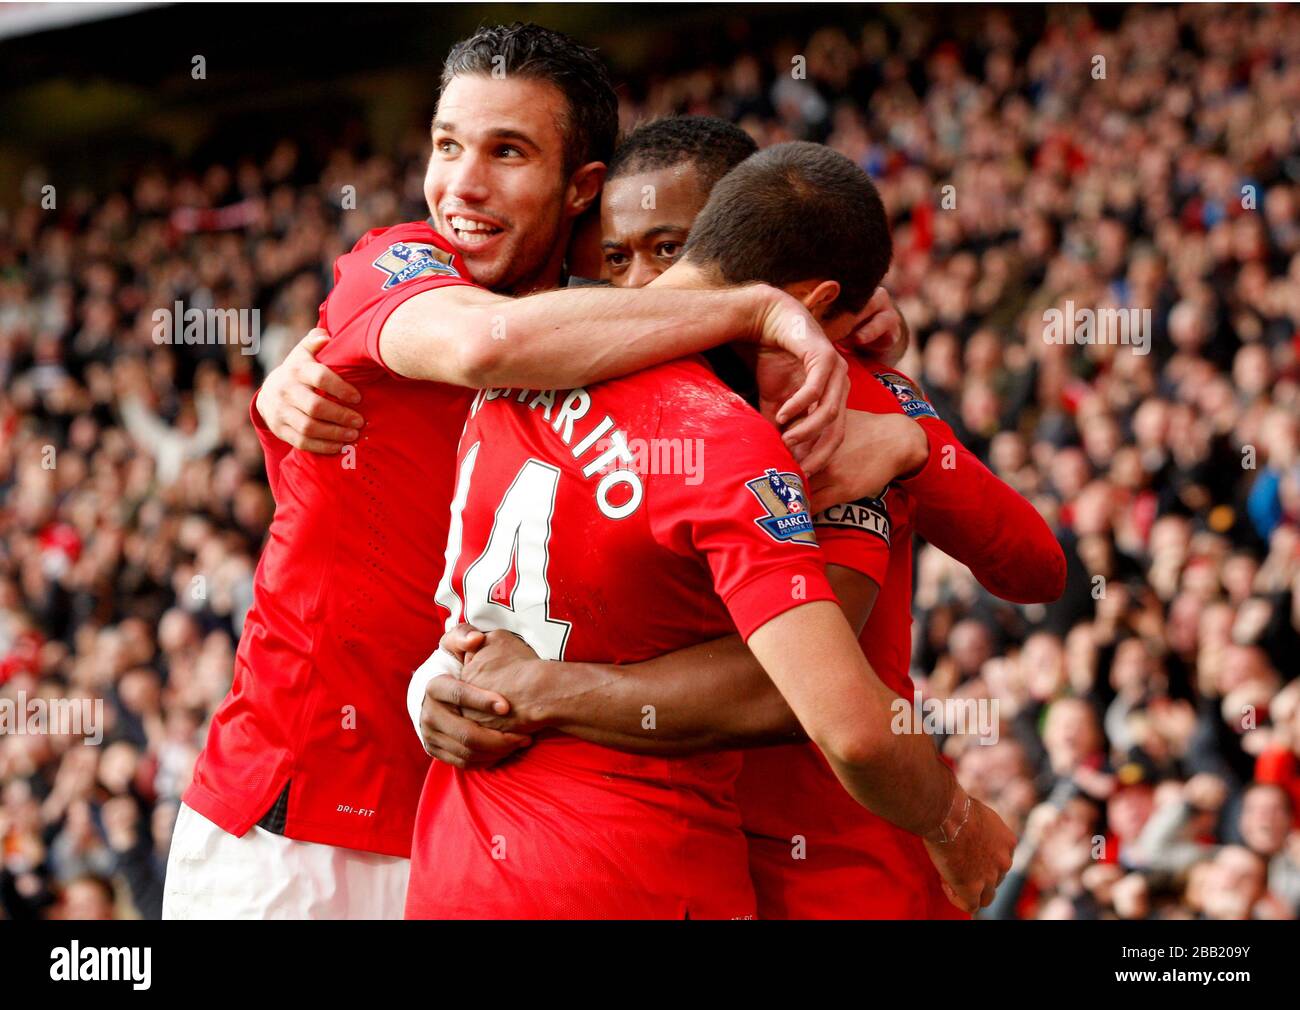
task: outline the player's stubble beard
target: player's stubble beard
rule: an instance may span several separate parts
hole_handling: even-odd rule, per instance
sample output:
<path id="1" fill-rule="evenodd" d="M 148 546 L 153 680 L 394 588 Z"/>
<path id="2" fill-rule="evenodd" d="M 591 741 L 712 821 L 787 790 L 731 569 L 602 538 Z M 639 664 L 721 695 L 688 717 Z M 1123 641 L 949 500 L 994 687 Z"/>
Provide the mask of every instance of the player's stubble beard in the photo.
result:
<path id="1" fill-rule="evenodd" d="M 514 296 L 521 296 L 557 287 L 572 222 L 563 213 L 563 200 L 568 184 L 564 179 L 548 199 L 539 203 L 539 219 L 519 227 L 516 216 L 492 215 L 509 224 L 506 239 L 500 250 L 487 260 L 477 260 L 471 251 L 465 251 L 456 243 L 454 233 L 441 212 L 435 215 L 439 232 L 460 251 L 475 282 L 496 293 Z"/>

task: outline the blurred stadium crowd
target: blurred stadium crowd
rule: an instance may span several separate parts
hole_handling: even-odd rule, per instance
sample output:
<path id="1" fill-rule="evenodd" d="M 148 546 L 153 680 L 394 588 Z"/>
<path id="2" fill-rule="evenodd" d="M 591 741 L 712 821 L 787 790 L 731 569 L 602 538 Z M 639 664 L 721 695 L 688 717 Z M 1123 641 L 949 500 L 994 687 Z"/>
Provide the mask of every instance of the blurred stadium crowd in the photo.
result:
<path id="1" fill-rule="evenodd" d="M 967 788 L 993 806 L 1023 836 L 1016 866 L 989 915 L 1032 918 L 1291 917 L 1300 912 L 1300 107 L 1300 8 L 1199 6 L 1129 9 L 1116 33 L 1098 30 L 1082 11 L 1055 10 L 1045 33 L 1023 36 L 1011 15 L 992 10 L 972 42 L 953 44 L 934 18 L 917 17 L 898 30 L 871 23 L 854 34 L 830 27 L 724 64 L 628 82 L 625 125 L 667 113 L 717 114 L 739 122 L 761 141 L 823 140 L 857 160 L 875 176 L 895 224 L 896 260 L 886 283 L 912 327 L 921 384 L 966 443 L 1049 517 L 1071 560 L 1067 594 L 1053 606 L 1013 607 L 991 599 L 955 562 L 919 546 L 913 676 L 929 697 L 997 698 L 1002 719 L 996 745 L 956 736 L 943 742 Z M 83 747 L 72 734 L 0 734 L 0 918 L 158 916 L 170 826 L 212 711 L 227 689 L 256 559 L 273 506 L 246 408 L 258 380 L 314 322 L 336 258 L 369 228 L 425 216 L 420 185 L 428 144 L 424 123 L 391 157 L 342 148 L 317 161 L 286 140 L 269 155 L 188 168 L 144 166 L 124 191 L 62 193 L 53 212 L 32 199 L 0 228 L 0 698 L 104 698 L 104 743 Z M 260 353 L 229 346 L 156 346 L 152 311 L 175 303 L 261 310 Z M 1050 344 L 1042 338 L 1044 311 L 1065 304 L 1150 308 L 1151 349 Z M 339 208 L 343 186 L 356 186 L 356 209 Z M 790 74 L 796 56 L 806 58 L 806 79 Z"/>

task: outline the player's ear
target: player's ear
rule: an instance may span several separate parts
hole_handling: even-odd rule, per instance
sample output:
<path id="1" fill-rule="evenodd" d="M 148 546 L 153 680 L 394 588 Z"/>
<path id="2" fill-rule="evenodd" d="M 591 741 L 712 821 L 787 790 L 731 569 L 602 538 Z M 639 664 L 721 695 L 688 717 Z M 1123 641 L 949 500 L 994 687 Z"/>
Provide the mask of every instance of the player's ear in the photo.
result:
<path id="1" fill-rule="evenodd" d="M 809 281 L 803 283 L 807 285 L 807 290 L 802 292 L 790 292 L 800 299 L 813 317 L 820 320 L 829 310 L 839 296 L 841 288 L 839 282 L 832 280 L 826 280 L 818 282 Z"/>
<path id="2" fill-rule="evenodd" d="M 578 168 L 571 177 L 566 195 L 566 208 L 569 215 L 574 218 L 581 214 L 598 199 L 606 176 L 607 166 L 602 162 L 590 162 Z"/>

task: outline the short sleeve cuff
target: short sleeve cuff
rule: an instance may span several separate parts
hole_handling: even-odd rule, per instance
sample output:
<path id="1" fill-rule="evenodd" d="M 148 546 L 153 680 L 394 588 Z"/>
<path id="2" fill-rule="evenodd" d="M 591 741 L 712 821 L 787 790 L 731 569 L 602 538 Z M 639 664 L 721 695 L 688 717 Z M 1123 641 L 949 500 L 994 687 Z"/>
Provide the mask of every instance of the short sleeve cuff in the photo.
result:
<path id="1" fill-rule="evenodd" d="M 424 292 L 444 287 L 461 286 L 478 286 L 466 278 L 440 276 L 406 282 L 376 304 L 369 312 L 370 319 L 365 338 L 365 348 L 366 354 L 391 374 L 401 376 L 386 365 L 380 352 L 380 335 L 384 325 L 391 314 L 408 299 Z"/>
<path id="2" fill-rule="evenodd" d="M 836 531 L 819 526 L 817 535 L 826 565 L 834 565 L 855 571 L 869 578 L 879 587 L 883 586 L 890 558 L 890 547 L 883 539 L 873 533 L 862 531 Z"/>
<path id="3" fill-rule="evenodd" d="M 811 560 L 782 566 L 751 577 L 731 592 L 724 602 L 742 638 L 747 639 L 755 630 L 786 611 L 805 604 L 822 600 L 838 602 L 821 565 Z"/>

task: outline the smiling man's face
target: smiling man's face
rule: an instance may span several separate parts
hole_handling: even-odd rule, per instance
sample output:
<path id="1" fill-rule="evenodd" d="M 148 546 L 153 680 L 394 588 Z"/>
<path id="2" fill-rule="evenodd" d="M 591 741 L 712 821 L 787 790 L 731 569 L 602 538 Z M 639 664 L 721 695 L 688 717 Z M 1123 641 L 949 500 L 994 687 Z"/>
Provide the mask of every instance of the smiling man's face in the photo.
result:
<path id="1" fill-rule="evenodd" d="M 572 214 L 566 201 L 573 191 L 565 171 L 565 138 L 562 127 L 568 109 L 562 92 L 545 81 L 508 77 L 499 79 L 481 75 L 461 75 L 452 79 L 442 93 L 432 128 L 433 147 L 423 188 L 437 231 L 462 254 L 476 282 L 492 290 L 518 294 L 557 283 Z"/>

